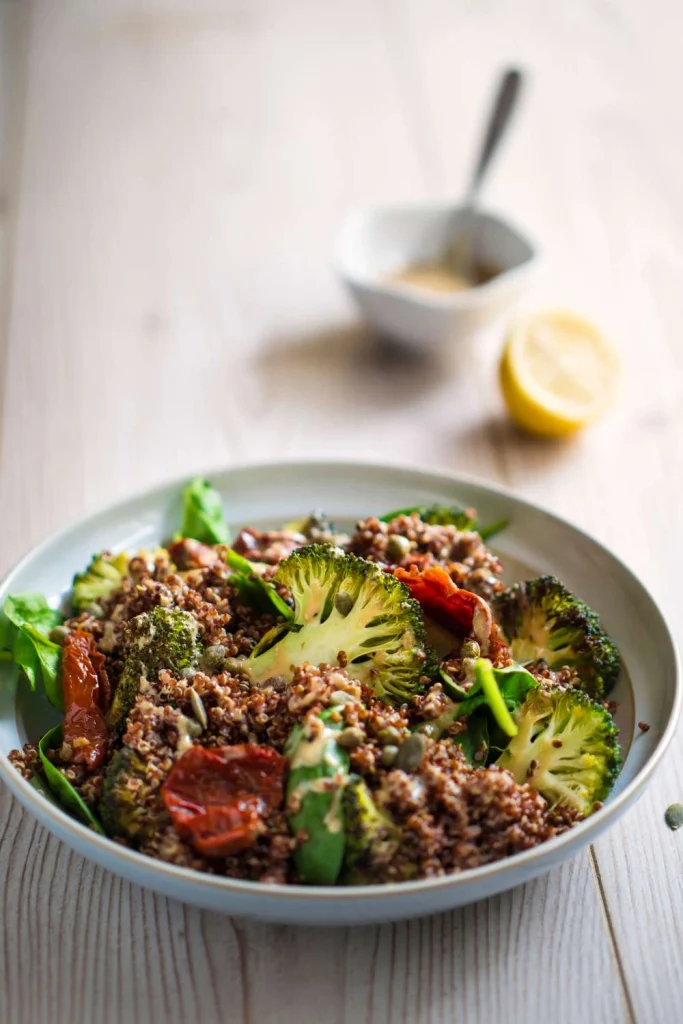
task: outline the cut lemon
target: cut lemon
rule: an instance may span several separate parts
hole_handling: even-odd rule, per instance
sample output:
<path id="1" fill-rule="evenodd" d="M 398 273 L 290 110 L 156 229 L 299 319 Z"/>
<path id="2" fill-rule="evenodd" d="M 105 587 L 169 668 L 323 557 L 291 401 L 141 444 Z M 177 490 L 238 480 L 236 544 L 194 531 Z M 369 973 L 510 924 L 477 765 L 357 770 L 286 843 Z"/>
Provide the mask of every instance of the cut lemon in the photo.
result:
<path id="1" fill-rule="evenodd" d="M 500 363 L 500 379 L 503 393 L 510 415 L 519 426 L 535 434 L 548 437 L 559 437 L 573 433 L 600 417 L 609 405 L 613 397 L 619 372 L 618 359 L 611 345 L 592 323 L 572 313 L 563 311 L 548 311 L 517 324 L 508 337 Z"/>

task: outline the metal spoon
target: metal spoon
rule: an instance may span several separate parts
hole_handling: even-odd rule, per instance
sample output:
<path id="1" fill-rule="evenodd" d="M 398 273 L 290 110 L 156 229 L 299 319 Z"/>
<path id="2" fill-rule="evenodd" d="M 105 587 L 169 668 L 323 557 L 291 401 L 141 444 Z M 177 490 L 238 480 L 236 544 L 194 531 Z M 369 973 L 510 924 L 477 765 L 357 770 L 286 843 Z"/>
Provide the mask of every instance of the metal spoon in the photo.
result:
<path id="1" fill-rule="evenodd" d="M 443 260 L 453 272 L 476 283 L 477 277 L 477 233 L 475 229 L 476 219 L 476 204 L 486 173 L 504 135 L 518 101 L 523 75 L 518 69 L 508 69 L 501 78 L 494 103 L 492 107 L 479 157 L 462 205 L 455 214 L 453 229 L 454 236 L 449 244 Z"/>

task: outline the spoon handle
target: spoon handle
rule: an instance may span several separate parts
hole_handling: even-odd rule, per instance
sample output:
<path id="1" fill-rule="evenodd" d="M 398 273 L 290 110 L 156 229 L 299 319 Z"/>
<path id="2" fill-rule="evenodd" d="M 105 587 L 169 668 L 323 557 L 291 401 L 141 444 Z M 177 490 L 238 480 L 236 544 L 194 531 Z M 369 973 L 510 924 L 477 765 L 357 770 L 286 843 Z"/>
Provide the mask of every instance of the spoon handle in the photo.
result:
<path id="1" fill-rule="evenodd" d="M 494 104 L 490 115 L 484 140 L 477 165 L 467 195 L 467 205 L 473 204 L 484 178 L 489 165 L 505 132 L 518 101 L 522 82 L 522 73 L 517 69 L 508 69 L 501 79 Z"/>

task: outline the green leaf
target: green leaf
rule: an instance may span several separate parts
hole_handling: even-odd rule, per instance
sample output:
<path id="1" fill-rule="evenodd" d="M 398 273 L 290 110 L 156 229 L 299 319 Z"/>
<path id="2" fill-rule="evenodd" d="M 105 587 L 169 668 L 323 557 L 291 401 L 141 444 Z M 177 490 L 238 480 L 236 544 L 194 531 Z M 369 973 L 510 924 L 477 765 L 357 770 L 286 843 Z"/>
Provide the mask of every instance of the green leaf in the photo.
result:
<path id="1" fill-rule="evenodd" d="M 475 767 L 482 767 L 486 764 L 489 748 L 489 737 L 488 720 L 485 712 L 475 715 L 468 720 L 468 727 L 466 731 L 457 735 L 453 740 L 462 748 L 468 762 Z M 475 758 L 475 754 L 479 754 L 479 758 Z"/>
<path id="2" fill-rule="evenodd" d="M 526 669 L 516 664 L 503 669 L 493 669 L 496 680 L 507 705 L 510 710 L 516 710 L 524 701 L 529 691 L 539 685 L 538 680 Z"/>
<path id="3" fill-rule="evenodd" d="M 44 692 L 49 701 L 58 709 L 63 710 L 60 673 L 62 648 L 48 639 L 49 630 L 63 621 L 61 614 L 50 607 L 43 595 L 29 593 L 7 597 L 5 601 L 0 622 L 0 641 L 5 651 L 10 651 L 12 659 L 24 672 L 32 689 L 36 690 L 41 681 Z"/>
<path id="4" fill-rule="evenodd" d="M 265 580 L 258 574 L 249 560 L 230 549 L 226 555 L 226 562 L 235 575 L 234 582 L 238 589 L 244 603 L 260 611 L 270 613 L 274 611 L 288 620 L 292 619 L 294 614 L 293 610 L 277 592 L 273 584 Z"/>
<path id="5" fill-rule="evenodd" d="M 18 595 L 11 595 L 6 598 L 3 608 L 3 613 L 7 620 L 17 628 L 27 623 L 39 629 L 46 636 L 54 626 L 61 624 L 63 618 L 59 612 L 50 608 L 44 595 L 35 593 L 26 593 Z"/>
<path id="6" fill-rule="evenodd" d="M 486 527 L 479 529 L 479 534 L 485 542 L 506 528 L 510 524 L 510 520 L 507 518 L 503 518 Z"/>
<path id="7" fill-rule="evenodd" d="M 62 648 L 48 639 L 38 629 L 26 623 L 19 630 L 13 653 L 15 662 L 23 668 L 31 683 L 32 688 L 35 689 L 38 674 L 40 674 L 45 694 L 51 704 L 60 710 L 64 710 L 61 680 L 61 670 Z"/>
<path id="8" fill-rule="evenodd" d="M 191 538 L 206 544 L 230 543 L 230 532 L 224 517 L 222 503 L 219 493 L 204 479 L 196 476 L 183 491 L 183 520 L 179 537 Z"/>
<path id="9" fill-rule="evenodd" d="M 47 751 L 58 748 L 62 741 L 61 724 L 46 733 L 39 742 L 38 748 L 46 779 L 49 787 L 57 799 L 61 806 L 102 835 L 105 834 L 101 824 L 73 786 L 50 760 L 47 756 Z"/>
<path id="10" fill-rule="evenodd" d="M 442 666 L 439 670 L 439 675 L 441 679 L 443 691 L 450 699 L 460 701 L 465 700 L 468 696 L 468 692 L 455 682 Z"/>

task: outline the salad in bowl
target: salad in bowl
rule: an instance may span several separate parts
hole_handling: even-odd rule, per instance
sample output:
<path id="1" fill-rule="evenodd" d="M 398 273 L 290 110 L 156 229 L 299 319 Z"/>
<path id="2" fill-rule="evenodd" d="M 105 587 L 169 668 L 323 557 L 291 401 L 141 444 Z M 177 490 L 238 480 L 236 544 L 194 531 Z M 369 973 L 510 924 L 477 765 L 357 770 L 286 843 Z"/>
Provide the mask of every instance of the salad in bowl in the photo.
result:
<path id="1" fill-rule="evenodd" d="M 0 627 L 0 646 L 22 674 L 23 684 L 42 693 L 61 713 L 61 722 L 8 757 L 25 779 L 40 778 L 67 812 L 117 843 L 161 861 L 218 876 L 282 885 L 337 886 L 400 883 L 454 873 L 512 857 L 572 828 L 601 806 L 618 777 L 622 758 L 609 695 L 620 673 L 620 654 L 595 613 L 552 575 L 505 586 L 501 563 L 487 542 L 505 523 L 479 524 L 475 510 L 441 505 L 378 511 L 344 535 L 317 511 L 274 531 L 245 526 L 231 537 L 218 493 L 199 477 L 184 489 L 182 522 L 164 547 L 131 552 L 100 551 L 76 571 L 69 594 L 57 609 L 38 593 L 16 593 L 5 600 Z"/>

